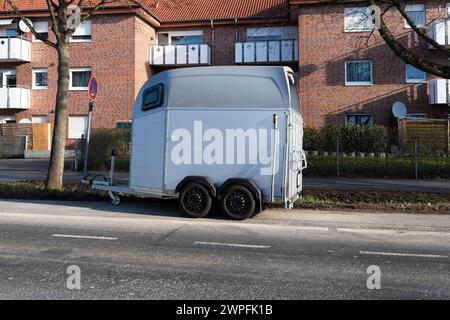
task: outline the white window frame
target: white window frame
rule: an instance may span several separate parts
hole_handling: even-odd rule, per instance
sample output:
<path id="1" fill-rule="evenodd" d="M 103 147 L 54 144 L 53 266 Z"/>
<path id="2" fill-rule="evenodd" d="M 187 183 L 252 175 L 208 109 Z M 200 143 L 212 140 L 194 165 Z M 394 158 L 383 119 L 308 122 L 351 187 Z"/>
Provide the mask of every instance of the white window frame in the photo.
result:
<path id="1" fill-rule="evenodd" d="M 351 18 L 351 14 L 359 14 L 363 13 L 368 14 L 368 7 L 348 7 L 344 9 L 344 32 L 368 32 L 372 31 L 373 27 L 373 22 L 371 18 L 367 16 L 367 20 L 360 25 L 365 27 L 354 28 L 354 27 L 350 28 L 348 25 L 347 20 Z M 371 26 L 367 25 L 366 21 L 370 21 L 370 25 Z"/>
<path id="2" fill-rule="evenodd" d="M 408 13 L 408 11 L 422 11 L 423 13 L 423 22 L 420 24 L 416 24 L 417 27 L 424 27 L 426 23 L 426 15 L 425 4 L 408 4 L 410 5 L 405 5 L 405 6 L 404 10 L 407 15 Z M 404 21 L 404 27 L 407 28 L 411 28 L 411 27 L 407 22 L 405 18 Z"/>
<path id="3" fill-rule="evenodd" d="M 408 66 L 415 68 L 415 67 L 409 64 L 406 64 L 405 67 L 405 75 L 406 83 L 426 83 L 427 81 L 427 74 L 426 72 L 419 70 L 424 73 L 424 78 L 422 79 L 409 79 L 408 76 Z"/>
<path id="4" fill-rule="evenodd" d="M 373 68 L 373 64 L 372 60 L 347 60 L 349 61 L 345 61 L 345 71 L 344 69 L 345 75 L 345 85 L 348 86 L 369 86 L 373 85 L 374 75 Z M 347 65 L 348 63 L 352 63 L 355 62 L 368 62 L 370 63 L 371 71 L 371 81 L 369 82 L 348 82 L 347 79 Z"/>
<path id="5" fill-rule="evenodd" d="M 49 33 L 49 21 L 45 20 L 46 21 L 37 21 L 33 22 L 33 26 L 37 33 Z M 32 42 L 41 42 L 41 40 L 38 40 L 33 33 L 32 38 Z"/>
<path id="6" fill-rule="evenodd" d="M 69 41 L 71 43 L 85 43 L 92 42 L 92 20 L 85 20 L 79 24 L 77 28 L 70 38 Z M 88 39 L 73 39 L 73 35 L 88 35 L 91 37 Z M 81 27 L 85 25 L 88 25 L 88 33 L 80 32 L 79 29 Z"/>
<path id="7" fill-rule="evenodd" d="M 266 36 L 268 37 L 272 35 L 281 36 L 282 40 L 298 40 L 298 28 L 295 26 L 285 26 L 281 27 L 257 27 L 247 28 L 246 33 L 247 39 L 252 36 Z M 270 40 L 273 41 L 277 41 L 275 40 Z"/>
<path id="8" fill-rule="evenodd" d="M 72 73 L 75 72 L 85 72 L 90 71 L 92 74 L 92 70 L 91 67 L 85 67 L 83 68 L 70 68 L 69 75 L 70 73 L 69 86 L 69 90 L 74 91 L 85 91 L 89 89 L 88 87 L 73 87 L 72 84 Z"/>
<path id="9" fill-rule="evenodd" d="M 186 31 L 172 31 L 162 32 L 158 32 L 158 35 L 161 34 L 167 34 L 168 36 L 168 44 L 166 45 L 172 45 L 171 40 L 172 37 L 177 36 L 204 36 L 203 30 L 190 30 Z M 156 36 L 158 42 L 158 36 L 157 37 Z"/>
<path id="10" fill-rule="evenodd" d="M 87 132 L 87 126 L 88 116 L 86 115 L 70 115 L 68 119 L 68 139 L 80 139 L 82 134 L 84 133 L 85 135 Z M 71 126 L 71 120 L 75 118 L 79 119 L 81 118 L 85 119 L 84 123 L 86 124 L 84 132 L 79 131 L 81 130 L 76 130 L 76 132 L 73 131 L 75 131 Z"/>
<path id="11" fill-rule="evenodd" d="M 43 90 L 48 89 L 48 69 L 44 68 L 39 68 L 41 69 L 33 69 L 32 72 L 32 89 L 37 90 Z M 37 86 L 36 83 L 36 73 L 45 73 L 43 72 L 47 73 L 47 86 Z"/>

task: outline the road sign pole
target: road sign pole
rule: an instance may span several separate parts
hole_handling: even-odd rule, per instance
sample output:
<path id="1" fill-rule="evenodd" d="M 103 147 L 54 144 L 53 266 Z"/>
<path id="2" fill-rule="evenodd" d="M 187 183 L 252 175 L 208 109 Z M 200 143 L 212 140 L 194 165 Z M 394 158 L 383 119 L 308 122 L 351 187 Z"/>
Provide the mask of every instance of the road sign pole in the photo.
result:
<path id="1" fill-rule="evenodd" d="M 98 92 L 98 83 L 96 77 L 91 77 L 88 86 L 89 107 L 87 127 L 87 134 L 85 140 L 85 150 L 84 154 L 83 173 L 84 179 L 87 179 L 88 175 L 87 167 L 88 165 L 89 143 L 91 130 L 92 117 L 92 113 L 94 108 L 94 100 L 96 99 Z"/>
<path id="2" fill-rule="evenodd" d="M 88 175 L 87 168 L 88 164 L 89 144 L 90 137 L 91 127 L 92 114 L 94 106 L 94 101 L 89 101 L 89 109 L 88 118 L 87 129 L 87 133 L 85 141 L 84 164 L 83 162 L 83 166 L 84 168 L 83 171 L 83 175 L 85 179 L 86 179 Z"/>

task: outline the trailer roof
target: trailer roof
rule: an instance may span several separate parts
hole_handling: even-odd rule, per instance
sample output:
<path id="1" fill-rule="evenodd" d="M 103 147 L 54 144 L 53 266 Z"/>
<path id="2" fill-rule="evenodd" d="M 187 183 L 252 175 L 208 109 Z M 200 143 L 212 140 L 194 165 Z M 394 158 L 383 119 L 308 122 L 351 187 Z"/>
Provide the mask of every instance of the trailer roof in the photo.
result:
<path id="1" fill-rule="evenodd" d="M 275 109 L 289 109 L 290 105 L 289 96 L 289 85 L 286 73 L 292 71 L 289 67 L 266 66 L 218 66 L 216 67 L 199 67 L 175 69 L 165 71 L 155 75 L 145 84 L 138 97 L 134 112 L 135 116 L 142 113 L 140 101 L 143 91 L 153 86 L 160 84 L 165 85 L 165 101 L 162 107 L 175 108 L 200 108 L 204 109 L 217 108 L 235 108 L 244 109 L 253 108 L 262 109 L 266 108 Z"/>

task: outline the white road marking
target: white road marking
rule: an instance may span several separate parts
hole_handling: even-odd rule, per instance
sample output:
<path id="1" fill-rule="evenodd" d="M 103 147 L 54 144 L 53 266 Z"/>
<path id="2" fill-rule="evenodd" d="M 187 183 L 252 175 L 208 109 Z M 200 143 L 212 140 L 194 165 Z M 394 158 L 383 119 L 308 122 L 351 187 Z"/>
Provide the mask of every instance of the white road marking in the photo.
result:
<path id="1" fill-rule="evenodd" d="M 393 256 L 412 257 L 417 257 L 436 258 L 448 258 L 448 256 L 444 255 L 426 254 L 422 254 L 402 253 L 396 253 L 384 252 L 364 251 L 359 251 L 360 254 L 373 255 Z"/>
<path id="2" fill-rule="evenodd" d="M 221 246 L 236 247 L 255 248 L 270 248 L 270 246 L 266 245 L 256 245 L 238 244 L 228 243 L 210 242 L 196 241 L 195 240 L 194 245 L 204 245 Z"/>
<path id="3" fill-rule="evenodd" d="M 61 234 L 53 234 L 52 237 L 69 238 L 89 239 L 104 240 L 118 240 L 118 238 L 112 237 L 94 236 L 75 235 Z"/>
<path id="4" fill-rule="evenodd" d="M 425 236 L 429 235 L 436 236 L 450 237 L 450 232 L 432 231 L 413 230 L 401 229 L 371 229 L 351 228 L 337 228 L 337 232 L 357 233 L 368 234 L 377 234 L 400 235 L 406 235 Z"/>

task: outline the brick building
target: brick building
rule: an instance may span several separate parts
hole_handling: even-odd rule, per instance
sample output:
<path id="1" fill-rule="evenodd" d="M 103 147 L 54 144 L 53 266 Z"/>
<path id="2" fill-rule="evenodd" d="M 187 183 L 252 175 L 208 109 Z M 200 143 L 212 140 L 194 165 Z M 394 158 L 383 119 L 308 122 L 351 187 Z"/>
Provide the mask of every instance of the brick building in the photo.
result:
<path id="1" fill-rule="evenodd" d="M 267 0 L 243 2 L 239 0 L 190 0 L 183 4 L 176 5 L 171 1 L 161 1 L 143 0 L 141 5 L 111 5 L 101 10 L 88 21 L 79 26 L 70 46 L 71 72 L 69 99 L 68 139 L 79 138 L 86 128 L 87 98 L 87 82 L 91 75 L 97 76 L 100 86 L 92 123 L 93 127 L 120 127 L 129 122 L 134 100 L 141 86 L 151 75 L 164 69 L 191 66 L 246 64 L 270 64 L 289 65 L 298 70 L 298 52 L 296 15 L 290 15 L 288 0 Z M 35 40 L 31 34 L 18 35 L 16 21 L 10 12 L 3 12 L 0 16 L 0 122 L 51 122 L 57 86 L 57 52 L 43 43 Z M 49 28 L 49 20 L 44 1 L 39 8 L 36 1 L 16 1 L 25 16 L 31 20 L 38 32 L 45 34 L 52 40 L 54 36 Z"/>
<path id="2" fill-rule="evenodd" d="M 346 1 L 292 0 L 290 4 L 298 8 L 300 91 L 305 123 L 310 126 L 321 126 L 325 124 L 339 124 L 350 123 L 391 125 L 394 119 L 391 110 L 393 103 L 397 101 L 403 102 L 412 117 L 447 118 L 450 113 L 450 109 L 447 104 L 446 88 L 446 80 L 442 79 L 437 80 L 421 71 L 407 65 L 399 58 L 393 52 L 383 40 L 376 30 L 371 34 L 372 26 L 369 20 L 362 24 L 360 16 L 366 12 L 367 1 Z M 439 19 L 446 17 L 448 5 L 445 1 L 437 0 L 412 1 L 405 9 L 418 25 L 430 31 L 434 30 L 433 35 L 441 44 L 445 44 L 445 22 Z M 384 16 L 385 23 L 404 46 L 423 56 L 447 65 L 447 58 L 434 49 L 430 49 L 427 44 L 414 33 L 397 10 L 392 7 Z"/>
<path id="3" fill-rule="evenodd" d="M 365 1 L 281 0 L 190 0 L 185 3 L 166 0 L 140 0 L 141 4 L 131 5 L 110 4 L 77 29 L 71 44 L 71 86 L 69 94 L 69 114 L 68 139 L 79 137 L 85 130 L 87 104 L 86 84 L 90 76 L 95 75 L 101 84 L 93 120 L 93 127 L 121 127 L 129 122 L 133 103 L 140 87 L 152 74 L 170 68 L 193 66 L 246 64 L 275 65 L 290 65 L 300 76 L 299 86 L 305 122 L 307 126 L 320 126 L 326 124 L 392 124 L 391 106 L 396 101 L 403 101 L 412 117 L 447 118 L 450 111 L 447 105 L 446 80 L 437 80 L 406 64 L 394 55 L 375 30 L 372 35 L 370 23 L 354 23 L 365 9 Z M 31 34 L 18 35 L 15 17 L 7 11 L 0 13 L 0 122 L 51 122 L 56 91 L 57 65 L 56 52 L 41 42 L 33 40 Z M 435 26 L 443 26 L 440 20 L 447 12 L 447 2 L 439 0 L 424 0 L 410 3 L 407 9 L 418 24 L 434 32 L 434 36 L 445 44 L 446 38 Z M 446 64 L 447 59 L 428 47 L 407 25 L 396 9 L 390 9 L 385 17 L 387 24 L 407 47 L 435 60 Z M 22 0 L 17 2 L 25 15 L 32 21 L 37 30 L 52 39 L 45 2 Z"/>

